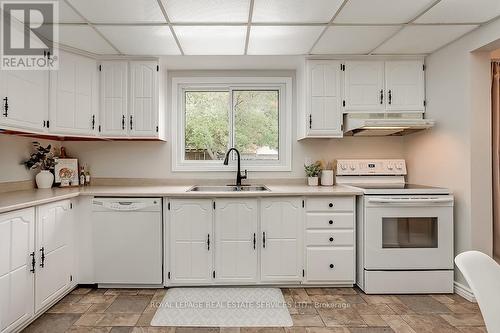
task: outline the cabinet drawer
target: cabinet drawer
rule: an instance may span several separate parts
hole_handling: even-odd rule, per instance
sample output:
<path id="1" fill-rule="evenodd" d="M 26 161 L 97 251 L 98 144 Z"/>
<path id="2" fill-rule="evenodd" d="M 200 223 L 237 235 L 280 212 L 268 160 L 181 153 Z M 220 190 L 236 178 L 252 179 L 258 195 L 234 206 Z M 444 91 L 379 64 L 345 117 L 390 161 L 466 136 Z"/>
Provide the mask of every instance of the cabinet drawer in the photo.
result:
<path id="1" fill-rule="evenodd" d="M 319 198 L 306 198 L 306 211 L 321 211 L 325 212 L 332 211 L 354 211 L 354 197 L 323 197 Z"/>
<path id="2" fill-rule="evenodd" d="M 336 214 L 328 213 L 306 213 L 306 228 L 311 229 L 309 228 L 336 229 L 343 229 L 347 228 L 351 229 L 354 228 L 354 213 L 334 213 Z"/>
<path id="3" fill-rule="evenodd" d="M 353 283 L 355 279 L 354 266 L 354 250 L 352 247 L 346 248 L 338 248 L 333 247 L 329 248 L 307 248 L 307 268 L 306 272 L 307 276 L 307 281 L 320 281 L 331 282 L 335 281 Z"/>
<path id="4" fill-rule="evenodd" d="M 306 245 L 317 246 L 354 246 L 354 234 L 353 230 L 308 230 L 306 233 Z"/>

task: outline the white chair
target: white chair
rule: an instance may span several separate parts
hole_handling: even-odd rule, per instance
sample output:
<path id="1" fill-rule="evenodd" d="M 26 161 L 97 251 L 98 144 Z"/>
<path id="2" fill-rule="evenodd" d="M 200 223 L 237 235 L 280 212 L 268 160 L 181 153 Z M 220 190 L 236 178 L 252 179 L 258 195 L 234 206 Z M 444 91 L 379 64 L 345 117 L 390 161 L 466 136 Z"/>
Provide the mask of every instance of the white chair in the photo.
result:
<path id="1" fill-rule="evenodd" d="M 500 333 L 500 315 L 499 311 L 500 305 L 500 265 L 487 255 L 478 251 L 469 251 L 460 254 L 455 258 L 455 262 L 470 286 L 478 303 L 486 325 L 486 327 L 489 333 Z"/>

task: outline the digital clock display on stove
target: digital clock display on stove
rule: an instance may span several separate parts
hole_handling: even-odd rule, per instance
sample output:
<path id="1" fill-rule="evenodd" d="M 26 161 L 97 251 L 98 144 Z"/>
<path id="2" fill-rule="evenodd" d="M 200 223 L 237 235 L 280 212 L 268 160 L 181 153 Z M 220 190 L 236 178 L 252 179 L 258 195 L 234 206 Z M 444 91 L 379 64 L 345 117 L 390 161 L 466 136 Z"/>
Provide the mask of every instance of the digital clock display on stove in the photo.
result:
<path id="1" fill-rule="evenodd" d="M 371 163 L 369 165 L 368 163 L 368 168 L 375 168 L 375 164 Z"/>

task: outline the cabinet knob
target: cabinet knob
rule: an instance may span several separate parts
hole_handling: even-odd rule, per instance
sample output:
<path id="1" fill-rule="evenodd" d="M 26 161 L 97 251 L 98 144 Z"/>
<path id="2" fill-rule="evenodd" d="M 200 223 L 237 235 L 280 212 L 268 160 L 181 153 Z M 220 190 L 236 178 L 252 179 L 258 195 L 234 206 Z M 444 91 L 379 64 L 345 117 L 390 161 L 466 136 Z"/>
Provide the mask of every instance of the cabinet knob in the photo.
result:
<path id="1" fill-rule="evenodd" d="M 330 225 L 333 224 L 333 220 L 329 220 L 329 223 Z"/>
<path id="2" fill-rule="evenodd" d="M 332 208 L 333 207 L 333 203 L 329 203 L 329 207 Z"/>
<path id="3" fill-rule="evenodd" d="M 333 242 L 334 238 L 333 240 L 333 237 L 330 237 L 329 240 L 331 242 Z"/>
<path id="4" fill-rule="evenodd" d="M 329 266 L 332 270 L 334 268 L 334 264 L 330 264 Z"/>

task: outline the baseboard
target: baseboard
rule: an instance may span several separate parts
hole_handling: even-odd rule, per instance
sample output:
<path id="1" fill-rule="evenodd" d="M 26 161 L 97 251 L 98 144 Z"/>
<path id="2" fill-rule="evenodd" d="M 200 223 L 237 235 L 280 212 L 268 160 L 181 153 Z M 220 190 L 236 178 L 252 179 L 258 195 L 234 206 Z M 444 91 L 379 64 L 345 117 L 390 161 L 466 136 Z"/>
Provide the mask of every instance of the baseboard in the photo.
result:
<path id="1" fill-rule="evenodd" d="M 456 281 L 454 281 L 454 292 L 460 296 L 471 302 L 477 303 L 475 302 L 477 302 L 473 293 L 471 289 L 463 284 Z"/>

